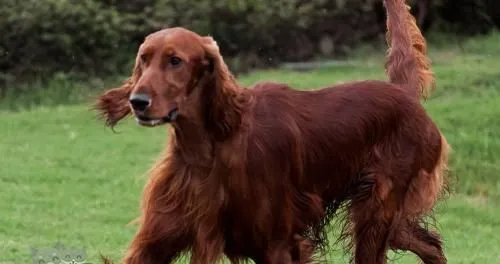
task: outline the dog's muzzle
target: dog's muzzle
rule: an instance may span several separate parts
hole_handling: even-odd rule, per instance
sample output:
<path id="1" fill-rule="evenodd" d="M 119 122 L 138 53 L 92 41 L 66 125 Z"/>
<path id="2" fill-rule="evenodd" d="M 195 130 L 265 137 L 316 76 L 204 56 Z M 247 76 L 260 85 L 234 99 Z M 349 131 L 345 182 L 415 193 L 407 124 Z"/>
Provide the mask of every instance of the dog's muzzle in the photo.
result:
<path id="1" fill-rule="evenodd" d="M 178 115 L 178 109 L 177 107 L 173 109 L 165 116 L 160 118 L 154 118 L 148 117 L 144 115 L 136 115 L 136 120 L 140 125 L 151 126 L 156 126 L 161 125 L 167 123 L 173 122 L 177 119 Z"/>

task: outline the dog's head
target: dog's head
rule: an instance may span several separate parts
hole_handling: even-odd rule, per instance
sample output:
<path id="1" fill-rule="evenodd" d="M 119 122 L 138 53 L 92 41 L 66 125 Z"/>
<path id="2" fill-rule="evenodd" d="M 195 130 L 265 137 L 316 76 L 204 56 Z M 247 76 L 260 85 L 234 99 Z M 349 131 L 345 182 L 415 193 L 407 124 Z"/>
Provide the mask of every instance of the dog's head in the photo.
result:
<path id="1" fill-rule="evenodd" d="M 209 99 L 201 97 L 214 93 L 209 93 L 201 91 L 210 81 L 213 87 L 223 84 L 229 71 L 223 61 L 216 43 L 211 37 L 203 37 L 191 31 L 181 28 L 170 28 L 153 33 L 145 38 L 138 51 L 132 75 L 121 87 L 108 90 L 98 98 L 96 106 L 106 121 L 107 125 L 113 126 L 128 114 L 132 113 L 140 125 L 149 126 L 155 126 L 176 121 L 180 117 L 190 117 L 200 114 L 201 101 Z"/>

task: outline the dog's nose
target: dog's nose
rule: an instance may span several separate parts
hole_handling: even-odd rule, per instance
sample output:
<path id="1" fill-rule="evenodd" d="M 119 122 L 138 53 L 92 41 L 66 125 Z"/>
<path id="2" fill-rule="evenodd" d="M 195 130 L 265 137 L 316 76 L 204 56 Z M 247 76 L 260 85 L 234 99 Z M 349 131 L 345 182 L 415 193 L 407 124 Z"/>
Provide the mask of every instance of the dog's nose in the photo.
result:
<path id="1" fill-rule="evenodd" d="M 133 109 L 137 111 L 144 111 L 151 103 L 151 99 L 148 95 L 144 94 L 136 93 L 138 94 L 132 94 L 129 99 L 129 101 Z"/>

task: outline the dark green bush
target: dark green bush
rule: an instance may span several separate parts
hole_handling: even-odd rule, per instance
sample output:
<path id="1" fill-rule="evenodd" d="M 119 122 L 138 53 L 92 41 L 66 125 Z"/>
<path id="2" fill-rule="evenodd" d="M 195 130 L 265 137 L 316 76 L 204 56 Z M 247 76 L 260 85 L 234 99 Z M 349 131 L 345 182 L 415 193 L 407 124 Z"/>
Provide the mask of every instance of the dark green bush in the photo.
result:
<path id="1" fill-rule="evenodd" d="M 0 32 L 2 39 L 0 46 L 0 70 L 5 73 L 9 73 L 15 76 L 23 76 L 35 74 L 51 73 L 57 71 L 68 71 L 91 73 L 117 71 L 124 61 L 124 55 L 117 51 L 129 50 L 136 43 L 129 43 L 127 35 L 137 29 L 131 18 L 118 12 L 113 8 L 104 8 L 100 3 L 90 0 L 83 1 L 61 0 L 1 0 L 0 15 Z"/>
<path id="2" fill-rule="evenodd" d="M 230 57 L 238 57 L 243 66 L 258 66 L 273 65 L 281 61 L 297 61 L 310 59 L 320 51 L 320 41 L 327 42 L 332 48 L 331 52 L 341 51 L 362 39 L 372 37 L 381 32 L 372 9 L 374 1 L 358 0 L 345 1 L 311 0 L 281 0 L 277 1 L 263 0 L 229 0 L 207 1 L 187 0 L 183 1 L 175 0 L 157 0 L 154 10 L 153 19 L 159 27 L 181 25 L 203 34 L 210 34 L 216 38 L 225 56 Z"/>
<path id="3" fill-rule="evenodd" d="M 210 34 L 217 40 L 224 55 L 237 71 L 252 67 L 271 66 L 282 61 L 295 61 L 308 60 L 319 54 L 326 55 L 344 53 L 356 44 L 383 35 L 385 28 L 384 11 L 380 0 L 126 0 L 0 0 L 0 81 L 24 81 L 35 75 L 49 76 L 57 72 L 89 75 L 98 75 L 128 71 L 134 54 L 139 44 L 147 34 L 164 27 L 181 26 L 189 28 L 201 34 Z M 426 14 L 425 29 L 436 21 L 453 32 L 477 33 L 487 31 L 495 23 L 499 24 L 499 0 L 414 0 L 416 14 Z"/>
<path id="4" fill-rule="evenodd" d="M 492 27 L 496 26 L 500 27 L 500 1 L 496 0 L 436 0 L 434 4 L 434 8 L 438 18 L 445 23 L 440 24 L 441 28 L 447 31 L 456 33 L 462 35 L 483 34 L 489 32 Z"/>
<path id="5" fill-rule="evenodd" d="M 305 60 L 313 57 L 318 52 L 318 41 L 325 36 L 329 36 L 334 47 L 338 50 L 358 41 L 363 36 L 373 34 L 374 30 L 367 30 L 373 23 L 372 19 L 363 19 L 363 24 L 356 20 L 365 17 L 360 14 L 368 11 L 366 7 L 370 1 L 356 0 L 349 1 L 305 0 L 221 0 L 215 1 L 201 0 L 132 0 L 128 1 L 106 0 L 88 0 L 84 1 L 72 0 L 0 0 L 0 32 L 2 36 L 0 66 L 0 78 L 19 77 L 27 78 L 34 75 L 50 74 L 58 71 L 91 74 L 111 73 L 129 69 L 128 64 L 136 48 L 147 34 L 164 27 L 175 26 L 184 26 L 200 33 L 214 35 L 228 59 L 237 58 L 232 64 L 243 66 L 255 66 L 272 65 L 281 60 Z"/>

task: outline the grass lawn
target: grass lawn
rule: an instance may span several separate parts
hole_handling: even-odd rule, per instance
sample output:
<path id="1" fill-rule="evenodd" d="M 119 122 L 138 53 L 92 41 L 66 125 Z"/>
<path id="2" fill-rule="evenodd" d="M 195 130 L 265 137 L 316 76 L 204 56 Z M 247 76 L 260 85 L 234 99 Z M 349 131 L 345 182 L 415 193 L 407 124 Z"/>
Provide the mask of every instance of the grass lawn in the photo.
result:
<path id="1" fill-rule="evenodd" d="M 29 247 L 48 247 L 59 241 L 69 246 L 86 248 L 90 262 L 97 264 L 100 251 L 118 261 L 134 233 L 136 227 L 127 224 L 138 215 L 139 198 L 148 169 L 166 143 L 165 128 L 147 129 L 139 127 L 130 118 L 117 127 L 118 134 L 113 133 L 97 120 L 86 104 L 60 106 L 42 106 L 22 111 L 1 111 L 0 117 L 0 263 L 29 263 L 31 259 Z M 438 228 L 444 236 L 446 252 L 450 263 L 500 263 L 500 129 L 500 39 L 498 34 L 481 39 L 474 39 L 464 44 L 461 50 L 454 46 L 435 47 L 431 52 L 437 77 L 437 92 L 424 104 L 444 132 L 453 148 L 452 162 L 454 191 L 449 199 L 441 203 L 437 211 Z M 385 50 L 381 48 L 378 55 L 362 52 L 351 58 L 359 66 L 340 66 L 299 73 L 280 70 L 256 72 L 240 78 L 241 82 L 248 84 L 264 79 L 286 82 L 300 89 L 312 89 L 337 82 L 365 79 L 385 79 L 381 60 Z M 393 257 L 395 263 L 416 263 L 415 257 L 409 255 Z M 331 259 L 339 263 L 345 263 L 343 252 L 332 248 Z M 71 89 L 71 84 L 66 84 L 62 89 Z"/>

